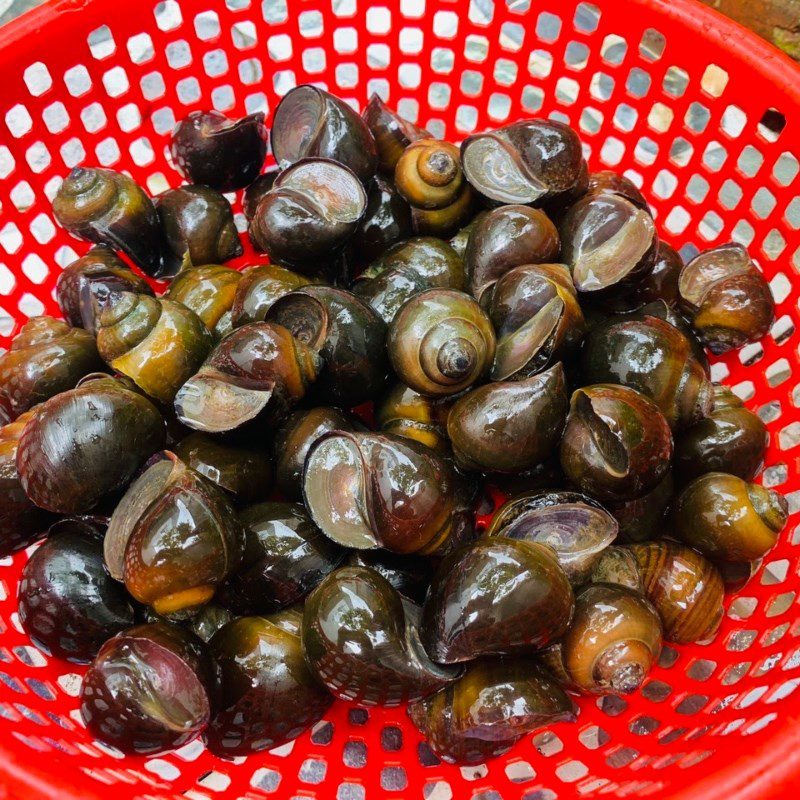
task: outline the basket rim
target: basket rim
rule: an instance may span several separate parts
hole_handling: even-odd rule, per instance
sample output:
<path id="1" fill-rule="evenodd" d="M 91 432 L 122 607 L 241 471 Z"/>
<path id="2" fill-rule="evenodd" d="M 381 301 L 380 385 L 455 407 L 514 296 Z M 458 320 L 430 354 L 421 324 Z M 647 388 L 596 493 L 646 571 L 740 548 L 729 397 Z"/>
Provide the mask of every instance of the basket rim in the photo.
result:
<path id="1" fill-rule="evenodd" d="M 796 713 L 781 715 L 780 720 L 749 754 L 746 762 L 733 762 L 687 787 L 670 793 L 670 800 L 715 800 L 721 796 L 734 800 L 782 800 L 796 784 L 800 771 L 800 751 L 797 731 L 800 726 L 800 710 Z M 779 84 L 789 100 L 800 105 L 800 65 L 779 49 L 739 23 L 697 0 L 625 0 L 628 4 L 676 22 L 719 44 L 750 69 Z M 48 760 L 20 762 L 17 753 L 0 739 L 0 800 L 50 800 L 54 782 L 58 784 L 58 796 L 64 800 L 105 800 L 108 791 L 98 784 L 97 789 L 79 778 L 54 773 Z M 31 35 L 62 19 L 65 14 L 87 12 L 99 16 L 117 0 L 45 0 L 41 5 L 29 10 L 0 28 L 0 49 L 13 57 L 14 51 L 29 52 Z"/>

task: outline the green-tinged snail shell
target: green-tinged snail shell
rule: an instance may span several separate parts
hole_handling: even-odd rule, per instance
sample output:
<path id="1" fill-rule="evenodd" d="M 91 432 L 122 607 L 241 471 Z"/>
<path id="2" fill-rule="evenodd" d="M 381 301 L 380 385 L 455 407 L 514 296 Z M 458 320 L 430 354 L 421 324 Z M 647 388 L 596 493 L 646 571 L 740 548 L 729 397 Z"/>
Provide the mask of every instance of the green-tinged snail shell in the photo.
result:
<path id="1" fill-rule="evenodd" d="M 693 356 L 689 342 L 678 329 L 656 317 L 645 316 L 640 319 L 613 318 L 594 327 L 587 336 L 582 355 L 581 377 L 587 384 L 616 383 L 637 390 L 655 402 L 673 429 L 681 429 L 693 425 L 709 413 L 713 404 L 713 387 L 702 366 Z"/>
<path id="2" fill-rule="evenodd" d="M 164 456 L 155 460 L 130 487 L 113 513 L 104 541 L 105 564 L 112 577 L 123 582 L 132 596 L 162 615 L 180 614 L 202 606 L 212 598 L 218 586 L 229 577 L 239 565 L 244 543 L 243 531 L 229 502 L 222 491 L 171 453 L 165 451 Z"/>
<path id="3" fill-rule="evenodd" d="M 275 433 L 273 444 L 276 482 L 277 487 L 288 500 L 302 500 L 302 491 L 303 469 L 308 451 L 317 439 L 324 434 L 334 430 L 354 431 L 363 429 L 362 425 L 350 414 L 334 407 L 317 407 L 298 410 L 292 413 Z"/>
<path id="4" fill-rule="evenodd" d="M 398 382 L 376 406 L 375 411 L 376 425 L 384 432 L 412 439 L 440 452 L 447 451 L 447 418 L 452 404 L 449 398 L 438 399 L 423 395 Z"/>
<path id="5" fill-rule="evenodd" d="M 618 540 L 625 543 L 638 542 L 656 538 L 660 535 L 667 514 L 675 492 L 673 473 L 671 470 L 653 489 L 640 497 L 622 502 L 610 504 L 609 509 L 619 524 Z"/>
<path id="6" fill-rule="evenodd" d="M 528 377 L 573 354 L 581 343 L 586 330 L 584 318 L 567 268 L 558 264 L 541 264 L 516 267 L 500 277 L 491 293 L 488 313 L 497 333 L 497 347 L 490 377 L 498 381 Z"/>
<path id="7" fill-rule="evenodd" d="M 180 387 L 204 361 L 212 346 L 212 335 L 197 315 L 181 303 L 167 299 L 123 292 L 109 294 L 98 317 L 97 347 L 100 355 L 114 370 L 130 378 L 148 395 L 162 402 L 171 402 Z"/>
<path id="8" fill-rule="evenodd" d="M 603 501 L 619 502 L 640 497 L 655 487 L 666 475 L 672 453 L 672 438 L 668 424 L 656 405 L 646 397 L 632 389 L 616 385 L 602 384 L 577 389 L 572 395 L 569 414 L 560 447 L 561 464 L 568 479 L 583 491 Z"/>
<path id="9" fill-rule="evenodd" d="M 641 573 L 635 556 L 627 547 L 612 545 L 604 550 L 595 564 L 589 577 L 589 582 L 593 583 L 617 585 L 625 587 L 639 593 L 643 593 L 643 585 Z"/>
<path id="10" fill-rule="evenodd" d="M 347 566 L 367 568 L 376 572 L 384 578 L 405 598 L 421 605 L 424 601 L 435 570 L 435 559 L 429 557 L 416 555 L 401 555 L 380 549 L 373 550 L 351 550 L 345 562 Z"/>
<path id="11" fill-rule="evenodd" d="M 35 641 L 42 644 L 56 657 L 82 663 L 92 660 L 104 642 L 116 634 L 133 626 L 135 611 L 133 602 L 123 587 L 109 576 L 104 567 L 102 541 L 104 526 L 79 518 L 67 518 L 55 524 L 48 530 L 48 538 L 36 551 L 22 569 L 19 587 L 19 615 L 22 626 Z"/>
<path id="12" fill-rule="evenodd" d="M 235 329 L 218 344 L 200 370 L 185 382 L 175 397 L 175 407 L 179 420 L 193 429 L 211 433 L 219 433 L 233 430 L 263 414 L 271 420 L 279 420 L 304 396 L 309 385 L 316 377 L 321 365 L 319 356 L 282 326 L 264 322 L 257 322 Z"/>
<path id="13" fill-rule="evenodd" d="M 708 472 L 724 472 L 736 475 L 745 480 L 751 480 L 762 464 L 768 441 L 768 433 L 765 425 L 758 416 L 746 408 L 738 397 L 725 386 L 714 386 L 714 406 L 707 416 L 676 437 L 674 460 L 677 474 L 682 482 L 687 482 Z"/>
<path id="14" fill-rule="evenodd" d="M 389 328 L 387 343 L 390 361 L 399 378 L 410 387 L 423 394 L 435 396 L 455 394 L 464 390 L 483 377 L 489 371 L 495 351 L 495 334 L 490 321 L 476 301 L 464 293 L 453 290 L 436 288 L 427 290 L 413 296 L 395 315 Z"/>
<path id="15" fill-rule="evenodd" d="M 617 535 L 618 526 L 613 516 L 596 501 L 582 494 L 566 491 L 530 492 L 510 499 L 496 511 L 485 535 L 496 536 L 549 545 L 556 553 L 558 561 L 573 585 L 579 585 L 585 582 L 605 550 Z"/>
<path id="16" fill-rule="evenodd" d="M 16 420 L 0 427 L 0 557 L 5 557 L 28 546 L 46 535 L 49 525 L 56 520 L 52 514 L 36 506 L 27 496 L 22 485 L 16 463 L 19 440 L 27 424 L 38 412 L 40 406 L 20 415 Z"/>
<path id="17" fill-rule="evenodd" d="M 345 102 L 318 87 L 307 84 L 292 89 L 285 94 L 275 110 L 271 135 L 272 150 L 278 164 L 294 164 L 304 158 L 323 158 L 337 161 L 352 170 L 361 182 L 366 183 L 375 173 L 378 163 L 378 155 L 375 141 L 366 122 Z"/>
<path id="18" fill-rule="evenodd" d="M 243 249 L 234 221 L 231 206 L 223 195 L 207 186 L 189 185 L 166 191 L 157 197 L 155 202 L 162 230 L 167 247 L 165 251 L 163 276 L 173 276 L 185 265 L 198 265 L 219 264 L 242 255 Z"/>
<path id="19" fill-rule="evenodd" d="M 406 239 L 412 235 L 412 222 L 411 211 L 408 204 L 389 179 L 376 175 L 367 187 L 367 207 L 350 244 L 356 260 L 359 264 L 368 264 L 380 256 L 393 245 Z"/>
<path id="20" fill-rule="evenodd" d="M 633 292 L 633 299 L 636 304 L 645 304 L 661 300 L 671 307 L 677 306 L 679 299 L 678 283 L 680 274 L 683 268 L 683 261 L 679 253 L 663 241 L 659 239 L 656 250 L 655 263 L 652 270 L 637 283 Z"/>
<path id="21" fill-rule="evenodd" d="M 575 596 L 575 612 L 572 622 L 561 643 L 561 654 L 565 669 L 573 685 L 586 693 L 627 695 L 639 688 L 658 659 L 662 642 L 662 626 L 656 609 L 637 591 L 618 585 L 595 584 L 586 587 Z"/>
<path id="22" fill-rule="evenodd" d="M 587 193 L 616 195 L 621 196 L 639 208 L 650 213 L 649 205 L 639 189 L 630 179 L 623 175 L 612 171 L 601 171 L 589 174 Z"/>
<path id="23" fill-rule="evenodd" d="M 272 487 L 272 463 L 266 452 L 240 443 L 198 432 L 192 432 L 178 443 L 174 449 L 175 454 L 187 465 L 230 494 L 237 503 L 252 503 L 267 499 Z"/>
<path id="24" fill-rule="evenodd" d="M 239 519 L 245 529 L 245 547 L 242 564 L 225 589 L 225 603 L 240 612 L 261 614 L 274 612 L 301 600 L 327 575 L 335 569 L 344 558 L 345 551 L 323 534 L 312 521 L 302 503 L 264 502 L 248 507 L 239 513 Z"/>
<path id="25" fill-rule="evenodd" d="M 489 293 L 499 278 L 510 270 L 521 265 L 547 263 L 557 260 L 559 252 L 559 237 L 555 226 L 541 210 L 519 205 L 510 205 L 491 210 L 474 225 L 470 233 L 464 257 L 469 289 L 475 298 L 484 304 L 489 300 Z"/>
<path id="26" fill-rule="evenodd" d="M 465 183 L 460 161 L 458 148 L 450 143 L 431 138 L 424 138 L 409 144 L 400 157 L 395 168 L 394 180 L 399 192 L 413 207 L 432 210 L 444 208 L 451 205 L 459 196 Z"/>
<path id="27" fill-rule="evenodd" d="M 242 208 L 246 219 L 249 223 L 256 211 L 257 207 L 263 196 L 271 190 L 279 173 L 278 167 L 273 167 L 263 174 L 258 176 L 245 190 L 242 202 Z"/>
<path id="28" fill-rule="evenodd" d="M 29 409 L 61 392 L 74 388 L 81 378 L 103 367 L 94 338 L 90 333 L 80 328 L 71 328 L 65 323 L 48 316 L 39 316 L 29 319 L 12 341 L 9 350 L 0 356 L 0 414 L 10 421 Z"/>
<path id="29" fill-rule="evenodd" d="M 163 446 L 165 433 L 164 421 L 156 407 L 144 396 L 127 388 L 123 383 L 107 376 L 98 376 L 52 398 L 37 408 L 38 412 L 26 424 L 19 441 L 16 463 L 22 487 L 29 498 L 39 507 L 63 514 L 78 514 L 87 512 L 109 493 L 124 488 L 146 460 Z"/>
<path id="30" fill-rule="evenodd" d="M 301 288 L 277 300 L 267 313 L 266 321 L 285 327 L 298 341 L 307 346 L 320 356 L 322 364 L 313 387 L 314 395 L 319 402 L 353 406 L 374 398 L 385 388 L 389 370 L 385 347 L 386 326 L 377 314 L 365 301 L 348 291 L 326 286 L 309 285 Z"/>
<path id="31" fill-rule="evenodd" d="M 442 561 L 433 580 L 423 610 L 421 638 L 426 651 L 438 663 L 449 664 L 472 660 L 484 655 L 533 652 L 559 639 L 566 632 L 573 614 L 574 600 L 568 577 L 559 564 L 554 550 L 547 545 L 497 536 L 488 536 L 453 552 Z"/>
<path id="32" fill-rule="evenodd" d="M 768 282 L 741 245 L 731 243 L 703 252 L 686 265 L 681 272 L 678 284 L 681 306 L 690 316 L 691 322 L 704 344 L 714 353 L 719 354 L 760 339 L 769 331 L 775 316 L 775 305 Z"/>
<path id="33" fill-rule="evenodd" d="M 783 495 L 760 485 L 748 482 L 737 476 L 719 472 L 711 472 L 699 477 L 686 486 L 676 499 L 671 515 L 672 529 L 675 536 L 713 561 L 734 562 L 749 562 L 762 558 L 775 544 L 787 521 L 788 504 Z"/>
<path id="34" fill-rule="evenodd" d="M 666 540 L 661 541 L 635 544 L 629 546 L 638 562 L 643 582 L 645 595 L 655 607 L 662 619 L 664 640 L 676 643 L 688 643 L 708 640 L 716 633 L 724 613 L 722 604 L 724 589 L 722 578 L 716 568 L 699 553 L 681 544 Z"/>
<path id="35" fill-rule="evenodd" d="M 214 603 L 207 603 L 196 614 L 184 622 L 184 626 L 204 642 L 208 644 L 217 631 L 233 619 L 234 615 L 227 609 Z"/>
<path id="36" fill-rule="evenodd" d="M 73 235 L 90 242 L 106 245 L 127 255 L 149 275 L 155 275 L 161 270 L 161 230 L 155 207 L 143 189 L 125 174 L 105 169 L 74 167 L 61 185 L 53 201 L 53 212 L 58 222 Z"/>
<path id="37" fill-rule="evenodd" d="M 149 755 L 179 747 L 195 738 L 209 723 L 216 692 L 215 667 L 202 641 L 188 631 L 165 621 L 133 627 L 117 635 L 104 644 L 85 676 L 81 690 L 81 715 L 92 736 L 126 753 Z"/>
<path id="38" fill-rule="evenodd" d="M 321 719 L 333 698 L 316 679 L 305 663 L 300 636 L 294 625 L 282 614 L 266 617 L 252 616 L 232 620 L 219 631 L 210 642 L 210 650 L 220 668 L 220 709 L 214 716 L 205 734 L 206 745 L 216 755 L 231 758 L 270 749 L 290 741 Z"/>
<path id="39" fill-rule="evenodd" d="M 559 231 L 562 248 L 561 257 L 570 268 L 575 286 L 579 292 L 596 295 L 606 290 L 624 289 L 649 273 L 655 261 L 657 236 L 652 216 L 620 195 L 591 193 L 584 196 L 572 206 L 561 221 Z"/>
<path id="40" fill-rule="evenodd" d="M 356 231 L 367 205 L 367 196 L 363 186 L 352 171 L 338 162 L 322 159 L 307 159 L 298 162 L 278 175 L 271 190 L 262 197 L 249 224 L 250 236 L 255 248 L 268 254 L 271 260 L 287 266 L 316 271 L 338 251 Z"/>
<path id="41" fill-rule="evenodd" d="M 417 140 L 430 138 L 428 131 L 403 118 L 395 111 L 389 108 L 377 93 L 373 93 L 361 115 L 373 135 L 378 155 L 378 170 L 390 177 L 394 175 L 396 164 L 408 146 Z"/>
<path id="42" fill-rule="evenodd" d="M 457 464 L 464 469 L 488 472 L 517 473 L 531 469 L 549 457 L 557 448 L 568 409 L 568 400 L 563 366 L 559 363 L 546 371 L 522 380 L 492 383 L 471 390 L 454 403 L 448 416 L 447 430 Z"/>
<path id="43" fill-rule="evenodd" d="M 534 657 L 507 657 L 500 659 L 482 659 L 468 666 L 463 676 L 436 694 L 408 707 L 408 715 L 427 740 L 435 755 L 447 763 L 478 764 L 507 752 L 519 739 L 541 727 L 561 721 L 575 721 L 573 702 Z"/>
<path id="44" fill-rule="evenodd" d="M 451 204 L 439 209 L 428 209 L 411 206 L 412 229 L 415 234 L 423 236 L 433 236 L 445 239 L 450 237 L 473 216 L 475 208 L 475 196 L 469 184 L 464 181 L 460 191 Z"/>
<path id="45" fill-rule="evenodd" d="M 233 329 L 252 322 L 263 322 L 269 309 L 276 300 L 293 291 L 307 285 L 320 282 L 317 279 L 294 272 L 274 264 L 269 264 L 250 267 L 241 272 L 241 278 L 237 285 L 231 310 L 231 321 Z"/>
<path id="46" fill-rule="evenodd" d="M 193 111 L 177 124 L 173 132 L 170 148 L 173 161 L 182 174 L 192 183 L 206 185 L 220 192 L 228 192 L 248 186 L 257 178 L 265 159 L 267 146 L 267 131 L 264 121 L 264 115 L 261 111 L 233 121 L 220 113 L 213 111 Z"/>
<path id="47" fill-rule="evenodd" d="M 223 337 L 232 327 L 232 318 L 231 311 L 239 282 L 242 278 L 242 272 L 223 266 L 211 264 L 204 266 L 190 268 L 179 273 L 172 281 L 164 297 L 181 303 L 195 313 L 217 340 Z"/>
<path id="48" fill-rule="evenodd" d="M 462 227 L 453 235 L 449 241 L 451 246 L 462 260 L 465 256 L 469 237 L 473 228 L 487 215 L 488 211 L 481 211 L 474 216 L 467 224 Z"/>
<path id="49" fill-rule="evenodd" d="M 586 172 L 580 140 L 576 133 L 567 125 L 557 121 L 532 119 L 511 124 L 497 130 L 470 136 L 461 145 L 463 168 L 468 181 L 483 196 L 503 204 L 526 204 L 544 200 L 552 200 L 572 189 Z"/>
<path id="50" fill-rule="evenodd" d="M 437 238 L 420 236 L 407 239 L 394 245 L 370 265 L 356 280 L 353 291 L 369 303 L 388 325 L 405 302 L 418 293 L 431 288 L 444 288 L 463 290 L 465 286 L 464 263 L 447 243 Z"/>
<path id="51" fill-rule="evenodd" d="M 304 498 L 312 518 L 327 536 L 339 544 L 358 549 L 382 547 L 397 553 L 432 553 L 442 546 L 455 527 L 454 510 L 457 504 L 455 474 L 448 462 L 432 450 L 409 439 L 383 434 L 336 431 L 322 435 L 312 446 L 306 459 L 303 483 Z"/>
<path id="52" fill-rule="evenodd" d="M 397 706 L 404 702 L 415 701 L 441 688 L 460 674 L 459 667 L 440 666 L 431 661 L 419 641 L 420 608 L 402 597 L 384 577 L 369 568 L 348 566 L 341 568 L 324 579 L 306 600 L 302 626 L 302 638 L 307 661 L 313 672 L 335 696 L 365 705 Z"/>
<path id="53" fill-rule="evenodd" d="M 146 280 L 137 275 L 106 245 L 96 245 L 88 253 L 67 266 L 59 276 L 56 286 L 56 298 L 65 319 L 71 326 L 83 328 L 92 334 L 96 334 L 96 316 L 106 297 L 112 292 L 130 291 L 138 294 L 153 295 L 153 291 Z"/>

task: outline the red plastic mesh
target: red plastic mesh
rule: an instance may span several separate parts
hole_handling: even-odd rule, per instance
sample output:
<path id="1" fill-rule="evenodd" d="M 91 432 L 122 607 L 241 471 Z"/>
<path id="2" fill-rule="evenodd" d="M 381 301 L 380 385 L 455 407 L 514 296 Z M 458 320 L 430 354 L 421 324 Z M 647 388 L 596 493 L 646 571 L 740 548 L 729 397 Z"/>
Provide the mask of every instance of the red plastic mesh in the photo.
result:
<path id="1" fill-rule="evenodd" d="M 319 82 L 359 107 L 373 90 L 438 135 L 458 140 L 471 131 L 533 114 L 561 118 L 580 129 L 592 167 L 621 168 L 641 186 L 655 209 L 663 235 L 686 254 L 733 238 L 748 246 L 770 280 L 777 303 L 777 322 L 767 339 L 716 361 L 712 376 L 728 383 L 769 425 L 771 443 L 762 482 L 787 493 L 793 514 L 780 542 L 749 586 L 727 601 L 727 616 L 713 644 L 666 649 L 643 691 L 629 698 L 582 699 L 578 724 L 562 724 L 524 740 L 507 756 L 483 766 L 462 769 L 437 763 L 401 710 L 361 710 L 337 702 L 323 722 L 288 746 L 233 763 L 215 759 L 198 742 L 154 759 L 124 757 L 87 737 L 76 709 L 81 669 L 50 658 L 31 645 L 19 627 L 14 593 L 25 553 L 0 563 L 0 795 L 24 798 L 302 797 L 359 800 L 380 796 L 445 800 L 466 798 L 548 800 L 579 796 L 785 796 L 798 773 L 793 733 L 800 718 L 800 626 L 797 613 L 800 416 L 793 370 L 798 368 L 796 272 L 800 271 L 800 171 L 796 150 L 800 125 L 800 70 L 751 35 L 688 0 L 597 0 L 591 3 L 568 0 L 263 0 L 144 0 L 64 0 L 47 5 L 0 31 L 0 345 L 4 345 L 28 315 L 57 311 L 52 295 L 59 269 L 87 248 L 56 228 L 48 202 L 68 168 L 83 162 L 127 170 L 153 193 L 180 182 L 164 152 L 173 123 L 192 109 L 213 107 L 233 115 L 275 108 L 278 98 L 296 83 Z"/>

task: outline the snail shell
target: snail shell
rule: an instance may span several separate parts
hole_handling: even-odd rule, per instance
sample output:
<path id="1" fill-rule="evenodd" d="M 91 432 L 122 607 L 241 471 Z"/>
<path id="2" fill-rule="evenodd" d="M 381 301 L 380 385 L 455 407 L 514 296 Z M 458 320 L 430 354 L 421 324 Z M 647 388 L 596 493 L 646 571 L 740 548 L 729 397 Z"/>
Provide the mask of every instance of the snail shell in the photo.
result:
<path id="1" fill-rule="evenodd" d="M 58 222 L 71 233 L 87 241 L 107 245 L 126 254 L 149 275 L 156 275 L 161 268 L 161 231 L 155 207 L 142 188 L 126 175 L 111 170 L 77 167 L 72 169 L 60 187 L 53 201 L 53 212 Z"/>
<path id="2" fill-rule="evenodd" d="M 433 210 L 442 209 L 450 205 L 458 198 L 465 182 L 460 162 L 459 151 L 455 145 L 432 138 L 416 140 L 406 148 L 397 162 L 394 175 L 395 184 L 399 192 L 413 207 Z"/>
<path id="3" fill-rule="evenodd" d="M 376 175 L 367 187 L 367 207 L 350 244 L 350 250 L 354 253 L 359 265 L 368 264 L 380 256 L 393 245 L 409 238 L 412 234 L 412 218 L 410 206 L 399 193 L 390 179 Z"/>
<path id="4" fill-rule="evenodd" d="M 431 289 L 415 295 L 396 314 L 390 326 L 387 344 L 390 361 L 399 378 L 410 387 L 423 394 L 436 396 L 455 394 L 469 387 L 488 372 L 495 352 L 495 334 L 490 321 L 475 300 L 461 292 L 444 289 Z"/>
<path id="5" fill-rule="evenodd" d="M 393 176 L 396 165 L 405 150 L 412 142 L 431 137 L 427 131 L 402 117 L 395 111 L 389 108 L 377 93 L 372 93 L 367 105 L 362 113 L 362 117 L 372 133 L 378 153 L 378 169 L 386 175 Z"/>
<path id="6" fill-rule="evenodd" d="M 655 607 L 662 621 L 665 640 L 676 643 L 688 643 L 710 639 L 716 633 L 724 613 L 722 604 L 724 591 L 723 581 L 717 569 L 699 553 L 683 545 L 667 540 L 630 545 L 630 549 L 638 562 L 643 582 L 645 595 Z"/>
<path id="7" fill-rule="evenodd" d="M 375 414 L 377 426 L 384 432 L 412 439 L 437 451 L 443 453 L 447 450 L 447 434 L 446 430 L 447 420 L 451 405 L 447 398 L 437 400 L 419 393 L 401 383 L 397 383 L 376 407 Z"/>
<path id="8" fill-rule="evenodd" d="M 635 556 L 627 547 L 612 545 L 603 550 L 593 568 L 588 582 L 594 583 L 618 585 L 632 590 L 640 594 L 643 592 L 642 579 L 638 563 Z"/>

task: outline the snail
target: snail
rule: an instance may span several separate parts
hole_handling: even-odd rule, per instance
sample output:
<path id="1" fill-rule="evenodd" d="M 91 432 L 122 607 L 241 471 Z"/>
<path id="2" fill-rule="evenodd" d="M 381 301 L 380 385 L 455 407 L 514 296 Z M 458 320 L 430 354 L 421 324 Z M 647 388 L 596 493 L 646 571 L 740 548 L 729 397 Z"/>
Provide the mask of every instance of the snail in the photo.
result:
<path id="1" fill-rule="evenodd" d="M 417 140 L 430 138 L 430 133 L 400 116 L 397 112 L 389 108 L 377 93 L 373 93 L 361 115 L 373 135 L 378 155 L 378 169 L 386 175 L 393 176 L 398 161 L 407 147 Z"/>

